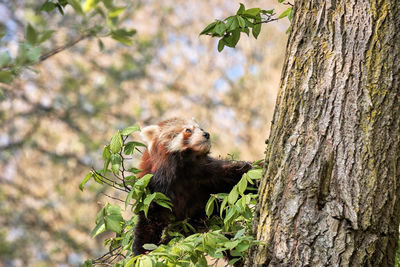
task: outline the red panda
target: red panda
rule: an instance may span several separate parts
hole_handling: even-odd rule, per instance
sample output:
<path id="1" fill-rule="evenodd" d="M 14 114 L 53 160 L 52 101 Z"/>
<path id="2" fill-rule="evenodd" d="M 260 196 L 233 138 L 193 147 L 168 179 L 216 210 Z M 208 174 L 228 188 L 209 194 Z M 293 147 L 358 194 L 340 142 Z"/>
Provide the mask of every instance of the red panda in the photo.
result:
<path id="1" fill-rule="evenodd" d="M 210 134 L 204 130 L 194 121 L 177 118 L 172 118 L 150 126 L 143 128 L 141 134 L 148 148 L 144 153 L 139 167 L 142 171 L 138 177 L 151 173 L 153 176 L 148 186 L 152 192 L 161 192 L 171 199 L 173 206 L 171 211 L 154 203 L 150 206 L 147 217 L 141 212 L 136 226 L 133 249 L 136 255 L 147 252 L 142 246 L 147 243 L 159 244 L 163 230 L 171 221 L 171 214 L 178 221 L 190 218 L 194 220 L 205 218 L 205 206 L 211 194 L 216 193 L 229 192 L 240 179 L 252 166 L 249 162 L 222 160 L 213 158 L 208 155 L 211 147 Z"/>

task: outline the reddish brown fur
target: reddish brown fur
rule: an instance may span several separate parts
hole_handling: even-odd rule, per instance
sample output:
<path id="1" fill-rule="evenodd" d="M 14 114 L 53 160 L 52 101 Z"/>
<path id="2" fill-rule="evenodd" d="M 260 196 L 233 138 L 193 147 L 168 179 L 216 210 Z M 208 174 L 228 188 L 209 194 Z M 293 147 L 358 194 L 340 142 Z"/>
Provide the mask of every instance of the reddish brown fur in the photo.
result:
<path id="1" fill-rule="evenodd" d="M 152 192 L 161 192 L 171 199 L 173 206 L 172 212 L 156 204 L 151 204 L 147 218 L 141 212 L 135 231 L 135 237 L 134 250 L 137 255 L 145 252 L 143 245 L 147 243 L 159 244 L 162 231 L 170 222 L 171 214 L 178 220 L 183 220 L 189 218 L 196 220 L 205 217 L 204 207 L 211 194 L 230 191 L 239 180 L 243 173 L 247 172 L 252 166 L 248 163 L 215 159 L 208 156 L 209 145 L 204 146 L 203 150 L 197 150 L 190 146 L 197 146 L 197 144 L 191 144 L 189 139 L 192 133 L 186 133 L 183 126 L 188 122 L 180 119 L 174 119 L 159 123 L 160 132 L 155 135 L 151 145 L 151 152 L 144 152 L 140 166 L 142 170 L 139 177 L 149 173 L 154 174 L 148 186 Z M 168 150 L 168 144 L 183 130 L 182 147 L 181 151 L 172 152 Z M 205 143 L 209 142 L 209 134 L 195 126 L 197 131 L 197 138 L 202 137 Z"/>

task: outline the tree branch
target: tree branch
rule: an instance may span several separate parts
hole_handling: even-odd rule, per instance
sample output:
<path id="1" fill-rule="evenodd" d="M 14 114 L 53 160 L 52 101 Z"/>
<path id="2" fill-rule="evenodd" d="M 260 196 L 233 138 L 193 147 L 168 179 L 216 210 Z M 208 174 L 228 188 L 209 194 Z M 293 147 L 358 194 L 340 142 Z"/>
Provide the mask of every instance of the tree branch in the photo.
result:
<path id="1" fill-rule="evenodd" d="M 82 35 L 76 39 L 64 45 L 54 49 L 40 56 L 39 61 L 35 64 L 42 62 L 50 57 L 51 57 L 57 54 L 58 53 L 70 48 L 79 42 L 91 36 L 93 34 L 89 33 L 85 33 L 87 34 Z"/>

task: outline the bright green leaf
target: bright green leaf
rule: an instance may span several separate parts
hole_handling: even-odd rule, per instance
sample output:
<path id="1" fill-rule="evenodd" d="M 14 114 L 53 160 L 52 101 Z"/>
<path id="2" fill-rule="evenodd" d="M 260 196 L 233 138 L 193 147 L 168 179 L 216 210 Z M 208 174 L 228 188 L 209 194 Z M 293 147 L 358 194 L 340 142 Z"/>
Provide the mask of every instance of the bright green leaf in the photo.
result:
<path id="1" fill-rule="evenodd" d="M 92 178 L 93 174 L 91 171 L 90 173 L 86 175 L 86 176 L 79 185 L 79 188 L 82 192 L 84 188 L 84 186 L 91 178 Z"/>
<path id="2" fill-rule="evenodd" d="M 117 16 L 127 8 L 125 7 L 117 7 L 119 8 L 115 8 L 108 13 L 108 17 L 111 18 L 119 17 Z"/>
<path id="3" fill-rule="evenodd" d="M 238 184 L 238 192 L 241 194 L 243 194 L 247 187 L 247 181 L 246 177 L 242 177 Z"/>
<path id="4" fill-rule="evenodd" d="M 119 172 L 119 170 L 122 160 L 121 156 L 118 154 L 112 154 L 110 157 L 111 164 L 111 168 L 113 172 L 113 173 L 118 174 Z"/>
<path id="5" fill-rule="evenodd" d="M 103 217 L 91 232 L 90 235 L 92 238 L 100 234 L 106 230 L 105 223 L 104 225 L 104 220 Z"/>
<path id="6" fill-rule="evenodd" d="M 234 216 L 235 214 L 236 216 L 237 211 L 235 206 L 232 206 L 227 212 L 227 214 L 224 220 L 224 224 L 228 224 L 226 223 L 231 220 Z"/>
<path id="7" fill-rule="evenodd" d="M 287 9 L 279 15 L 278 19 L 281 19 L 289 15 L 292 9 L 292 7 L 290 7 Z"/>
<path id="8" fill-rule="evenodd" d="M 121 221 L 122 221 L 121 218 L 123 217 L 116 215 L 108 215 L 110 216 L 106 216 L 104 219 L 106 229 L 117 233 L 121 233 L 122 228 Z"/>
<path id="9" fill-rule="evenodd" d="M 99 0 L 86 0 L 83 5 L 83 11 L 86 13 L 90 11 L 91 10 L 96 7 L 99 2 Z"/>
<path id="10" fill-rule="evenodd" d="M 228 199 L 228 203 L 232 205 L 235 203 L 238 198 L 239 195 L 237 190 L 237 186 L 234 186 L 230 193 L 229 192 Z"/>
<path id="11" fill-rule="evenodd" d="M 109 158 L 111 155 L 110 148 L 109 150 L 109 145 L 108 145 L 106 146 L 105 146 L 103 150 L 102 157 L 104 159 L 109 159 Z"/>
<path id="12" fill-rule="evenodd" d="M 112 153 L 116 153 L 120 152 L 121 149 L 123 144 L 122 137 L 120 131 L 118 131 L 112 138 L 110 142 L 110 149 Z"/>
<path id="13" fill-rule="evenodd" d="M 248 177 L 252 179 L 252 180 L 256 180 L 261 178 L 262 176 L 262 169 L 253 169 L 247 172 Z"/>
<path id="14" fill-rule="evenodd" d="M 135 125 L 127 127 L 121 131 L 121 135 L 127 136 L 128 135 L 132 134 L 134 132 L 140 131 L 140 127 L 138 125 Z"/>
<path id="15" fill-rule="evenodd" d="M 206 214 L 209 218 L 211 214 L 212 214 L 214 210 L 214 205 L 215 199 L 214 197 L 210 197 L 206 205 L 205 212 L 206 210 Z"/>
<path id="16" fill-rule="evenodd" d="M 243 13 L 249 15 L 254 16 L 258 15 L 261 11 L 261 9 L 259 8 L 252 8 L 247 10 Z"/>
<path id="17" fill-rule="evenodd" d="M 144 249 L 149 250 L 154 250 L 158 248 L 158 246 L 154 244 L 144 244 L 143 247 Z"/>
<path id="18" fill-rule="evenodd" d="M 151 174 L 146 174 L 135 183 L 135 187 L 141 188 L 145 188 L 147 186 L 151 179 L 153 175 Z"/>
<path id="19" fill-rule="evenodd" d="M 245 21 L 242 17 L 238 15 L 237 17 L 238 23 L 241 28 L 244 28 L 245 26 Z"/>

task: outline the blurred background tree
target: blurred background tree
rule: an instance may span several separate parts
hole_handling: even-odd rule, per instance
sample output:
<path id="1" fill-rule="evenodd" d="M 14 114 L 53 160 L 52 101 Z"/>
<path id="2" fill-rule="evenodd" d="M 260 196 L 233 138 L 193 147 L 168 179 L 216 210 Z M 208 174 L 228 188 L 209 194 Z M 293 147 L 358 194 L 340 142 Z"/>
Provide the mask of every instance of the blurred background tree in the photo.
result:
<path id="1" fill-rule="evenodd" d="M 218 40 L 199 35 L 208 22 L 231 15 L 237 10 L 240 2 L 223 0 L 211 1 L 98 1 L 88 0 L 77 6 L 78 0 L 59 1 L 1 0 L 0 5 L 0 25 L 2 34 L 0 53 L 0 101 L 0 263 L 4 266 L 75 266 L 87 258 L 93 258 L 104 253 L 103 236 L 92 240 L 89 236 L 97 210 L 106 202 L 116 202 L 104 188 L 89 184 L 89 193 L 82 194 L 77 187 L 88 168 L 98 162 L 103 146 L 116 130 L 132 124 L 148 125 L 173 116 L 195 118 L 212 134 L 213 148 L 211 154 L 251 160 L 263 159 L 264 141 L 267 137 L 279 81 L 288 25 L 281 21 L 265 25 L 257 41 L 244 35 L 235 49 L 226 48 L 219 54 L 216 49 Z M 267 9 L 278 5 L 276 1 L 255 1 L 246 1 L 246 7 L 259 7 Z"/>

